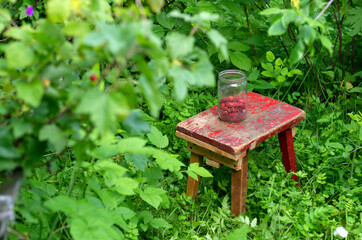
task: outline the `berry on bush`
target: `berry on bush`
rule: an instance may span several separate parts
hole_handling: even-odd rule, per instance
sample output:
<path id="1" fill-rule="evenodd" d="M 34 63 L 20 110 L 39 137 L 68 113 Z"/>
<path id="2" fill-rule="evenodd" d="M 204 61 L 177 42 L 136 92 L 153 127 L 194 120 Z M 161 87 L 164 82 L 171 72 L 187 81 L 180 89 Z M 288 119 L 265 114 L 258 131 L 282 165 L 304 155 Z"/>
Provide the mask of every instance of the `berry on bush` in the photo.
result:
<path id="1" fill-rule="evenodd" d="M 98 78 L 96 74 L 94 74 L 90 76 L 90 80 L 91 82 L 95 82 Z"/>

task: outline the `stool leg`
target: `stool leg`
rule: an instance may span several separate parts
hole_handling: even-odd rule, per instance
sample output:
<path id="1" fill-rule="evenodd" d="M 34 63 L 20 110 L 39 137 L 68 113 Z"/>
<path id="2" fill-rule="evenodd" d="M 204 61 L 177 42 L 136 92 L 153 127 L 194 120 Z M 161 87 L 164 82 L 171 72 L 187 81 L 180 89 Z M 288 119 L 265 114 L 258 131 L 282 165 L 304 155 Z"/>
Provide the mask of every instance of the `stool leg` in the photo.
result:
<path id="1" fill-rule="evenodd" d="M 189 176 L 188 178 L 187 189 L 186 195 L 188 196 L 192 195 L 192 199 L 195 199 L 197 195 L 200 178 L 200 176 L 198 176 L 198 181 L 197 181 Z M 199 166 L 203 165 L 202 164 L 203 158 L 204 157 L 195 153 L 191 152 L 190 163 L 190 164 L 195 163 L 199 163 Z"/>
<path id="2" fill-rule="evenodd" d="M 247 182 L 248 160 L 248 154 L 246 154 L 246 155 L 243 159 L 242 166 L 241 170 L 237 171 L 233 169 L 232 168 L 231 181 L 231 213 L 236 217 L 241 213 L 245 212 L 246 205 L 247 189 Z"/>
<path id="3" fill-rule="evenodd" d="M 297 172 L 294 147 L 292 129 L 288 129 L 284 131 L 280 133 L 279 133 L 278 137 L 279 137 L 280 148 L 282 153 L 282 157 L 283 163 L 287 172 L 294 171 L 292 172 Z M 293 180 L 298 181 L 298 177 L 294 174 L 292 177 Z"/>

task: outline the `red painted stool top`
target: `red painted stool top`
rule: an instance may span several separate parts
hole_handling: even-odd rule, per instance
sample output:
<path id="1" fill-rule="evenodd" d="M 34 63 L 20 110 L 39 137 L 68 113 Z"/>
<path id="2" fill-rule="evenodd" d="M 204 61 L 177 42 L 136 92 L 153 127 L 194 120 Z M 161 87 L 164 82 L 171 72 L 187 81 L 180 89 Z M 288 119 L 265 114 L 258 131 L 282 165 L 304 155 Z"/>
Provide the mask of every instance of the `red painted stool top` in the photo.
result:
<path id="1" fill-rule="evenodd" d="M 290 105 L 256 93 L 247 92 L 247 113 L 246 117 L 242 122 L 236 123 L 227 123 L 219 120 L 217 113 L 217 105 L 181 122 L 177 126 L 177 131 L 188 137 L 178 136 L 189 141 L 190 137 L 194 139 L 211 145 L 231 154 L 239 154 L 250 148 L 253 148 L 265 140 L 283 131 L 296 126 L 305 118 L 305 112 L 302 110 Z"/>

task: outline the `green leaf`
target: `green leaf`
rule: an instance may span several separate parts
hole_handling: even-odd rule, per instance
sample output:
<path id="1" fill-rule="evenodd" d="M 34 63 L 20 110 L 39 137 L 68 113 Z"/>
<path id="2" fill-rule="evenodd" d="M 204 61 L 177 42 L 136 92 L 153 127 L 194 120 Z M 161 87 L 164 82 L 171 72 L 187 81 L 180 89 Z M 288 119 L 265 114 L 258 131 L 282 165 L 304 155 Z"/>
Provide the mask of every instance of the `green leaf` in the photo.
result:
<path id="1" fill-rule="evenodd" d="M 163 190 L 163 189 L 151 187 L 147 187 L 144 191 L 141 191 L 139 195 L 140 195 L 141 198 L 155 208 L 158 209 L 158 207 L 162 201 L 161 194 L 165 194 L 167 192 Z"/>
<path id="2" fill-rule="evenodd" d="M 227 42 L 226 38 L 220 34 L 217 30 L 211 29 L 213 30 L 208 31 L 207 34 L 208 37 L 215 46 L 216 48 L 220 50 L 222 54 L 225 59 L 228 59 Z"/>
<path id="3" fill-rule="evenodd" d="M 288 71 L 288 67 L 287 69 L 286 67 L 282 69 L 280 73 L 281 73 L 282 77 L 283 76 L 287 75 Z"/>
<path id="4" fill-rule="evenodd" d="M 82 21 L 70 21 L 70 22 L 66 24 L 67 25 L 63 28 L 63 32 L 68 36 L 83 36 L 87 35 L 90 31 L 91 30 L 88 22 Z"/>
<path id="5" fill-rule="evenodd" d="M 179 58 L 185 56 L 191 52 L 194 46 L 194 38 L 190 37 L 191 36 L 186 36 L 176 32 L 170 32 L 166 37 L 166 42 L 167 48 L 173 60 L 174 59 Z"/>
<path id="6" fill-rule="evenodd" d="M 230 54 L 230 58 L 233 65 L 234 65 L 240 69 L 248 71 L 251 69 L 251 61 L 249 57 L 243 53 L 239 52 L 231 52 Z"/>
<path id="7" fill-rule="evenodd" d="M 7 62 L 7 66 L 12 69 L 24 68 L 29 66 L 34 62 L 35 56 L 33 50 L 28 46 L 23 43 L 19 42 L 14 42 L 9 44 L 8 44 L 5 49 L 5 58 Z"/>
<path id="8" fill-rule="evenodd" d="M 142 171 L 144 171 L 145 166 L 146 166 L 149 160 L 147 156 L 142 154 L 129 153 L 131 154 L 126 154 L 124 155 L 127 162 L 132 162 L 136 168 L 137 168 Z"/>
<path id="9" fill-rule="evenodd" d="M 190 164 L 187 171 L 188 173 L 191 172 L 196 174 L 202 177 L 213 177 L 210 172 L 205 169 L 206 168 L 200 167 L 198 163 L 193 163 L 191 164 Z M 196 179 L 197 181 L 197 178 Z"/>
<path id="10" fill-rule="evenodd" d="M 196 62 L 196 66 L 192 72 L 193 75 L 196 82 L 194 85 L 199 87 L 203 87 L 208 86 L 206 87 L 211 87 L 215 86 L 215 76 L 213 72 L 213 67 L 211 63 L 209 62 L 208 58 L 202 58 L 197 64 Z"/>
<path id="11" fill-rule="evenodd" d="M 252 85 L 254 88 L 255 89 L 273 89 L 276 87 L 274 86 L 268 82 L 267 82 L 263 80 L 258 80 Z"/>
<path id="12" fill-rule="evenodd" d="M 289 59 L 290 64 L 292 64 L 292 65 L 296 63 L 303 58 L 304 54 L 304 46 L 302 41 L 300 40 L 299 40 L 296 46 L 292 49 Z"/>
<path id="13" fill-rule="evenodd" d="M 274 54 L 270 51 L 269 50 L 266 54 L 266 57 L 269 62 L 273 62 L 275 59 L 275 58 Z"/>
<path id="14" fill-rule="evenodd" d="M 251 72 L 249 72 L 251 73 L 247 75 L 247 81 L 256 81 L 258 79 L 260 72 L 257 68 L 253 68 Z"/>
<path id="15" fill-rule="evenodd" d="M 261 15 L 269 16 L 270 15 L 280 14 L 282 11 L 281 9 L 277 8 L 268 8 L 259 13 Z"/>
<path id="16" fill-rule="evenodd" d="M 116 146 L 116 148 L 117 152 L 121 154 L 128 153 L 148 154 L 152 154 L 154 153 L 153 149 L 149 147 L 145 147 L 145 145 L 147 142 L 146 140 L 136 137 L 129 137 L 119 141 L 119 142 Z"/>
<path id="17" fill-rule="evenodd" d="M 152 144 L 159 148 L 164 148 L 168 146 L 169 142 L 167 136 L 162 134 L 156 127 L 152 126 L 151 128 L 151 132 L 147 134 L 148 139 L 149 139 Z"/>
<path id="18" fill-rule="evenodd" d="M 281 35 L 285 33 L 287 29 L 288 28 L 284 26 L 281 19 L 277 20 L 270 26 L 270 27 L 268 31 L 268 33 L 270 36 Z"/>
<path id="19" fill-rule="evenodd" d="M 17 138 L 21 137 L 26 134 L 30 134 L 33 132 L 33 128 L 30 122 L 28 122 L 21 120 L 18 118 L 13 118 L 11 121 L 11 125 L 13 129 L 13 133 L 15 138 Z"/>
<path id="20" fill-rule="evenodd" d="M 1 158 L 6 159 L 12 159 L 20 157 L 20 153 L 19 155 L 18 149 L 13 146 L 13 138 L 10 131 L 11 130 L 4 126 L 2 126 L 0 124 L 0 160 Z"/>
<path id="21" fill-rule="evenodd" d="M 239 41 L 233 41 L 228 44 L 228 49 L 231 50 L 242 52 L 246 51 L 250 49 L 250 47 Z"/>
<path id="22" fill-rule="evenodd" d="M 162 218 L 157 218 L 153 219 L 150 223 L 150 224 L 152 227 L 157 229 L 162 228 L 172 228 L 172 225 L 167 222 L 167 221 Z"/>
<path id="23" fill-rule="evenodd" d="M 164 4 L 164 0 L 147 0 L 147 3 L 150 7 L 153 12 L 158 13 L 159 13 L 162 8 Z"/>
<path id="24" fill-rule="evenodd" d="M 126 195 L 131 195 L 135 194 L 135 189 L 139 189 L 138 188 L 139 183 L 137 181 L 132 178 L 124 177 L 117 179 L 112 179 L 112 181 L 108 182 L 106 182 L 107 186 L 121 194 Z"/>
<path id="25" fill-rule="evenodd" d="M 290 23 L 297 17 L 297 15 L 294 10 L 286 10 L 283 14 L 282 19 L 282 23 L 284 27 L 285 25 L 286 29 Z"/>
<path id="26" fill-rule="evenodd" d="M 332 48 L 333 50 L 333 45 L 331 41 L 326 37 L 322 35 L 320 35 L 319 38 L 323 46 L 327 49 L 329 53 L 332 53 L 333 52 Z"/>
<path id="27" fill-rule="evenodd" d="M 123 216 L 124 219 L 127 220 L 131 219 L 135 216 L 137 215 L 134 211 L 129 208 L 125 207 L 118 207 L 115 211 Z"/>
<path id="28" fill-rule="evenodd" d="M 159 24 L 165 28 L 170 29 L 172 29 L 173 28 L 175 23 L 175 19 L 172 18 L 167 16 L 168 15 L 164 12 L 162 12 L 156 15 L 156 19 Z"/>
<path id="29" fill-rule="evenodd" d="M 42 141 L 48 141 L 55 147 L 55 151 L 59 153 L 65 148 L 67 142 L 62 131 L 57 125 L 53 124 L 48 124 L 50 125 L 45 125 L 40 129 L 39 134 L 39 140 Z"/>
<path id="30" fill-rule="evenodd" d="M 298 69 L 294 69 L 292 70 L 287 73 L 288 77 L 291 77 L 295 75 L 302 75 L 303 73 Z"/>
<path id="31" fill-rule="evenodd" d="M 362 7 L 358 7 L 360 6 L 353 8 L 349 8 L 347 11 L 348 14 L 344 23 L 352 26 L 352 35 L 356 35 L 360 33 L 362 30 Z"/>
<path id="32" fill-rule="evenodd" d="M 223 239 L 226 240 L 247 240 L 247 235 L 250 230 L 248 225 L 244 224 L 242 227 L 235 230 L 229 235 L 225 238 Z"/>
<path id="33" fill-rule="evenodd" d="M 275 66 L 279 66 L 283 65 L 283 60 L 282 62 L 281 58 L 278 58 L 275 62 Z"/>
<path id="34" fill-rule="evenodd" d="M 71 0 L 51 0 L 47 2 L 47 9 L 46 7 L 47 12 L 47 16 L 51 22 L 56 23 L 62 23 L 67 19 L 70 17 L 72 9 L 71 10 L 72 6 Z"/>
<path id="35" fill-rule="evenodd" d="M 33 107 L 37 107 L 40 103 L 44 93 L 44 88 L 42 84 L 41 80 L 35 80 L 31 82 L 29 82 L 20 80 L 16 82 L 15 87 L 16 90 L 18 95 L 17 96 L 25 102 Z"/>
<path id="36" fill-rule="evenodd" d="M 156 159 L 156 161 L 161 168 L 166 170 L 170 170 L 172 172 L 176 172 L 180 170 L 181 166 L 185 166 L 185 165 L 170 154 L 167 153 L 162 151 L 159 151 L 155 153 L 154 156 Z"/>
<path id="37" fill-rule="evenodd" d="M 117 179 L 123 177 L 124 175 L 128 170 L 125 168 L 116 163 L 111 160 L 103 160 L 99 161 L 96 161 L 98 162 L 94 165 L 94 169 L 99 172 L 103 174 L 101 175 L 109 181 L 117 181 Z"/>
<path id="38" fill-rule="evenodd" d="M 309 46 L 312 44 L 316 37 L 316 33 L 314 28 L 310 26 L 306 25 L 304 25 L 299 27 L 299 37 L 303 39 L 304 43 Z"/>
<path id="39" fill-rule="evenodd" d="M 150 112 L 152 116 L 157 117 L 162 106 L 164 102 L 164 99 L 163 99 L 159 89 L 158 85 L 153 76 L 149 77 L 146 77 L 146 76 L 142 74 L 139 79 L 139 85 L 146 100 L 150 108 Z"/>
<path id="40" fill-rule="evenodd" d="M 129 109 L 127 105 L 126 101 L 122 96 L 114 97 L 111 95 L 100 91 L 96 89 L 89 89 L 82 97 L 80 103 L 76 109 L 76 112 L 80 113 L 89 114 L 91 120 L 101 135 L 106 135 L 111 132 L 115 131 L 116 127 L 118 123 L 117 118 L 120 116 L 125 117 L 129 113 Z"/>
<path id="41" fill-rule="evenodd" d="M 77 208 L 78 208 L 76 200 L 73 199 L 63 195 L 60 195 L 45 202 L 44 205 L 46 207 L 54 212 L 59 211 L 61 211 L 67 213 L 68 215 L 75 216 L 77 212 Z"/>
<path id="42" fill-rule="evenodd" d="M 343 150 L 344 148 L 342 144 L 335 142 L 327 142 L 326 145 L 330 147 Z"/>
<path id="43" fill-rule="evenodd" d="M 189 83 L 190 84 L 196 84 L 196 80 L 193 75 L 192 72 L 185 68 L 184 68 L 177 65 L 173 66 L 169 73 L 171 78 L 173 78 L 174 82 L 174 88 L 175 92 L 176 100 L 180 102 L 184 100 L 187 95 L 187 91 Z"/>
<path id="44" fill-rule="evenodd" d="M 280 81 L 280 83 L 285 81 L 286 79 L 286 77 L 284 76 L 278 76 L 277 79 L 279 83 Z"/>

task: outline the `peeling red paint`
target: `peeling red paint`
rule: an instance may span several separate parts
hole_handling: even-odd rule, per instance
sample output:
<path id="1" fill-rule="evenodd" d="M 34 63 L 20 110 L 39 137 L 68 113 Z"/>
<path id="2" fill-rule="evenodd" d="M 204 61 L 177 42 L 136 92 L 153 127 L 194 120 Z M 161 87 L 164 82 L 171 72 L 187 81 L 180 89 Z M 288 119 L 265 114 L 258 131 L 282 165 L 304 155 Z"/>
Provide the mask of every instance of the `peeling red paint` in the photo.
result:
<path id="1" fill-rule="evenodd" d="M 248 92 L 247 113 L 246 117 L 241 123 L 228 123 L 220 121 L 217 115 L 217 105 L 182 122 L 177 125 L 177 130 L 183 133 L 210 144 L 223 150 L 230 153 L 237 154 L 247 149 L 254 142 L 258 144 L 274 135 L 297 125 L 305 118 L 305 114 L 303 110 L 297 108 L 282 102 L 252 92 Z"/>

